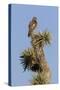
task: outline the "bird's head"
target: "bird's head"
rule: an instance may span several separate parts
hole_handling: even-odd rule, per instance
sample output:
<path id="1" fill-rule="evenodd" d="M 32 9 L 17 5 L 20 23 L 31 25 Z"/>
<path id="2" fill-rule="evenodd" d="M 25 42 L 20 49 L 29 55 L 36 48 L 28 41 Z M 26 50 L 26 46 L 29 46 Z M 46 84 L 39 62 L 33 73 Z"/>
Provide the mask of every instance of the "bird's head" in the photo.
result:
<path id="1" fill-rule="evenodd" d="M 37 17 L 33 17 L 32 20 L 33 22 L 37 23 Z"/>

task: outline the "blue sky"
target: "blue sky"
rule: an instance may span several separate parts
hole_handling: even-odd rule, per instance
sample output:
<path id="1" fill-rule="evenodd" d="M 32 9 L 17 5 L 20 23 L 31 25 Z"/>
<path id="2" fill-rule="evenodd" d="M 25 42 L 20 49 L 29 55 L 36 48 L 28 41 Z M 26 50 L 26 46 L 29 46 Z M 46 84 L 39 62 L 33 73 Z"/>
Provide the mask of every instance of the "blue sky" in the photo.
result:
<path id="1" fill-rule="evenodd" d="M 17 5 L 12 5 L 11 18 L 11 67 L 12 81 L 12 85 L 30 85 L 30 81 L 32 77 L 32 72 L 30 71 L 23 72 L 23 68 L 21 64 L 20 63 L 19 59 L 19 55 L 21 55 L 22 51 L 27 48 L 30 47 L 31 47 L 30 40 L 27 36 L 28 32 L 28 24 L 29 22 L 32 18 L 34 16 L 38 18 L 38 24 L 39 22 L 38 29 L 37 31 L 41 31 L 42 33 L 47 27 L 48 29 L 48 31 L 51 32 L 52 36 L 52 41 L 51 45 L 48 46 L 44 48 L 46 58 L 50 67 L 52 74 L 52 83 L 58 83 L 58 9 L 57 7 L 43 6 L 39 6 L 27 5 L 23 5 L 15 4 Z"/>

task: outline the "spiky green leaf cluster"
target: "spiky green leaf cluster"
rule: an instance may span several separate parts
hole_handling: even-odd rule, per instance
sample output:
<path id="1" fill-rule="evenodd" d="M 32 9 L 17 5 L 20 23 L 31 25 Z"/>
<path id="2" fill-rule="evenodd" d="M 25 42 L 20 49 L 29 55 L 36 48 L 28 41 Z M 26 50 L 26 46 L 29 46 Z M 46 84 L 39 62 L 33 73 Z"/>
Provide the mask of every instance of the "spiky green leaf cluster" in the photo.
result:
<path id="1" fill-rule="evenodd" d="M 51 43 L 51 36 L 50 32 L 46 31 L 42 33 L 39 32 L 38 34 L 35 34 L 33 39 L 32 40 L 34 46 L 40 45 L 38 46 L 42 47 L 40 46 L 44 47 L 43 46 Z"/>
<path id="2" fill-rule="evenodd" d="M 47 31 L 43 32 L 42 35 L 44 40 L 44 44 L 46 44 L 46 45 L 51 43 L 51 33 Z"/>
<path id="3" fill-rule="evenodd" d="M 23 65 L 24 70 L 29 69 L 30 69 L 35 62 L 34 58 L 35 60 L 35 56 L 34 49 L 32 48 L 27 48 L 29 49 L 25 50 L 24 51 L 20 57 L 22 58 L 21 61 L 21 62 Z"/>
<path id="4" fill-rule="evenodd" d="M 21 63 L 23 66 L 25 72 L 26 69 L 31 70 L 35 72 L 40 70 L 41 71 L 42 70 L 39 62 L 38 64 L 35 56 L 35 53 L 33 48 L 28 48 L 28 49 L 24 51 L 20 57 L 23 59 L 21 59 Z"/>

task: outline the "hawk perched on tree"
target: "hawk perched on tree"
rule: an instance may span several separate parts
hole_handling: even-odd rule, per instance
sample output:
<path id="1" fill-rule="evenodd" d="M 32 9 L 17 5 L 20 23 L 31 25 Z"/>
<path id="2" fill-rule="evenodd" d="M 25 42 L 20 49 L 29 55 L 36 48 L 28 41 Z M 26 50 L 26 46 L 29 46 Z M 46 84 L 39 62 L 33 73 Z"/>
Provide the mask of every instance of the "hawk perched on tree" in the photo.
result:
<path id="1" fill-rule="evenodd" d="M 37 18 L 35 17 L 33 17 L 28 26 L 29 27 L 28 38 L 30 36 L 33 31 L 37 26 Z"/>

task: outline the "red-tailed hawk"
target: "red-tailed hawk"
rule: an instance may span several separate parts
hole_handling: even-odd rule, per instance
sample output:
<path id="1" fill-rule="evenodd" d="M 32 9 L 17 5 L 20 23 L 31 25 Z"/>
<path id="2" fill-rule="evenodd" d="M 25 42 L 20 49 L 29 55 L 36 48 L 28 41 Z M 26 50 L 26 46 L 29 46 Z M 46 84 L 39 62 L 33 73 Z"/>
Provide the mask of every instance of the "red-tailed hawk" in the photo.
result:
<path id="1" fill-rule="evenodd" d="M 30 36 L 33 31 L 33 29 L 34 31 L 37 26 L 37 18 L 35 17 L 33 17 L 28 26 L 29 29 L 28 34 L 28 38 Z"/>

